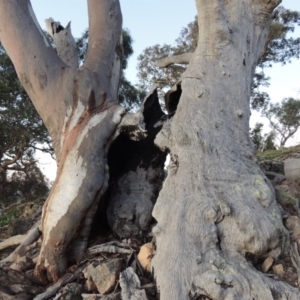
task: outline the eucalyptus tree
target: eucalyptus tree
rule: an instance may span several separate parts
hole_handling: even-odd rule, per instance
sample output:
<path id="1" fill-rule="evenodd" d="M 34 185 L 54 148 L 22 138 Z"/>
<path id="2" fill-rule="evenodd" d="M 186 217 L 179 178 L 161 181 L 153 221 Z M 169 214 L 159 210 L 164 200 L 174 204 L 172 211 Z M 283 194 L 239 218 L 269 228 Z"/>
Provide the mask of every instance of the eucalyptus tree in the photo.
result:
<path id="1" fill-rule="evenodd" d="M 281 103 L 272 104 L 272 103 L 265 107 L 263 111 L 264 115 L 269 120 L 272 130 L 277 133 L 277 135 L 279 138 L 279 146 L 281 147 L 285 146 L 286 142 L 297 132 L 300 126 L 300 100 L 292 98 L 284 98 Z"/>
<path id="2" fill-rule="evenodd" d="M 191 53 L 197 48 L 198 34 L 198 26 L 197 17 L 191 22 L 185 27 L 181 31 L 178 38 L 173 45 L 165 44 L 160 46 L 159 44 L 145 48 L 138 58 L 138 72 L 139 84 L 143 89 L 148 88 L 155 83 L 159 85 L 162 90 L 161 95 L 164 96 L 166 91 L 179 81 L 181 75 L 186 69 L 186 65 L 189 61 L 189 55 L 186 53 Z M 291 10 L 280 6 L 274 12 L 272 19 L 269 33 L 263 50 L 260 56 L 253 80 L 251 99 L 251 108 L 259 110 L 270 100 L 268 94 L 260 89 L 262 86 L 269 86 L 269 82 L 270 78 L 265 75 L 264 70 L 270 67 L 275 63 L 287 64 L 293 58 L 299 59 L 300 55 L 300 37 L 296 37 L 292 35 L 294 31 L 300 24 L 300 12 Z M 169 65 L 167 57 L 177 55 L 177 61 Z M 166 58 L 161 65 L 157 65 L 156 61 L 163 58 Z"/>
<path id="3" fill-rule="evenodd" d="M 48 190 L 43 177 L 38 168 L 34 155 L 37 150 L 53 154 L 50 138 L 47 130 L 24 89 L 20 83 L 11 61 L 0 43 L 0 203 L 10 203 L 18 198 L 17 191 L 21 192 L 27 200 L 32 200 L 36 197 L 45 195 Z"/>
<path id="4" fill-rule="evenodd" d="M 249 102 L 254 71 L 265 45 L 273 11 L 280 1 L 276 0 L 255 1 L 251 0 L 213 1 L 196 0 L 199 33 L 197 47 L 189 58 L 189 66 L 181 77 L 181 89 L 177 108 L 172 117 L 165 117 L 159 109 L 154 90 L 149 94 L 137 114 L 130 114 L 117 104 L 119 80 L 122 66 L 121 28 L 122 16 L 118 0 L 88 0 L 89 22 L 89 46 L 85 62 L 79 67 L 75 43 L 70 34 L 69 25 L 62 32 L 57 23 L 48 21 L 48 26 L 57 46 L 57 52 L 49 45 L 38 25 L 28 0 L 0 0 L 0 39 L 14 63 L 19 77 L 50 132 L 58 162 L 58 176 L 43 209 L 42 222 L 43 241 L 34 275 L 41 280 L 48 276 L 56 282 L 67 268 L 67 251 L 72 247 L 78 256 L 84 249 L 95 207 L 107 188 L 109 175 L 117 171 L 120 166 L 118 157 L 130 153 L 149 138 L 139 140 L 140 136 L 150 134 L 150 122 L 155 130 L 154 136 L 157 147 L 170 153 L 171 159 L 168 172 L 153 211 L 157 223 L 153 230 L 156 239 L 157 251 L 153 261 L 154 270 L 161 299 L 200 299 L 205 297 L 216 300 L 229 299 L 299 299 L 299 291 L 286 284 L 263 275 L 247 259 L 249 253 L 258 258 L 269 256 L 276 257 L 286 250 L 288 243 L 288 233 L 282 222 L 281 210 L 276 201 L 274 190 L 256 163 L 254 146 L 249 137 Z M 123 145 L 114 149 L 119 155 L 111 163 L 109 172 L 107 165 L 121 130 L 127 133 L 131 131 L 136 139 L 129 149 Z M 146 194 L 138 182 L 142 177 L 134 175 L 148 168 L 145 161 L 137 167 L 130 170 L 130 178 L 136 193 L 142 200 L 152 186 L 147 184 Z M 168 63 L 176 62 L 176 57 L 169 57 Z"/>

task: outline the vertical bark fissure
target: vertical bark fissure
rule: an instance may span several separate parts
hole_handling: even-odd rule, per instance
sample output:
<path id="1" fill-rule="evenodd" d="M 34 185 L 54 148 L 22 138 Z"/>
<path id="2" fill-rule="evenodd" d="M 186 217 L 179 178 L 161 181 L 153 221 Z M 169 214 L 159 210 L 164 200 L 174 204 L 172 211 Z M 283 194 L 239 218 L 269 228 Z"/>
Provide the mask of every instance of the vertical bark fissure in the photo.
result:
<path id="1" fill-rule="evenodd" d="M 174 117 L 169 127 L 162 131 L 155 142 L 163 149 L 168 148 L 176 162 L 170 165 L 171 169 L 152 213 L 158 224 L 153 230 L 157 241 L 157 252 L 153 262 L 161 299 L 189 299 L 189 292 L 196 296 L 204 295 L 213 300 L 232 299 L 272 299 L 271 286 L 281 294 L 281 299 L 296 299 L 298 292 L 289 286 L 285 286 L 286 294 L 282 293 L 283 284 L 273 282 L 269 279 L 261 275 L 244 259 L 247 252 L 260 256 L 266 254 L 275 256 L 284 250 L 287 232 L 282 223 L 280 210 L 275 200 L 275 193 L 256 163 L 254 148 L 249 137 L 249 122 L 250 112 L 249 103 L 251 82 L 255 65 L 264 45 L 264 38 L 267 33 L 270 13 L 279 1 L 197 1 L 200 40 L 186 73 L 182 76 L 182 94 Z"/>

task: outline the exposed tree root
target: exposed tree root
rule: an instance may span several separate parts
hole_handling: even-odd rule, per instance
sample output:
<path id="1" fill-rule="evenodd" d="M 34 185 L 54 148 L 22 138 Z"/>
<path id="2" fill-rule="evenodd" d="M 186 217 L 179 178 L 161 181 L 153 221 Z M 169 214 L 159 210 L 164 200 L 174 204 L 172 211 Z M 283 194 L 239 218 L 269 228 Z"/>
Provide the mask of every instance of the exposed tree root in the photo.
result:
<path id="1" fill-rule="evenodd" d="M 34 225 L 28 232 L 27 234 L 20 236 L 23 238 L 19 238 L 20 244 L 11 254 L 0 262 L 1 264 L 10 263 L 14 262 L 17 259 L 25 255 L 27 251 L 27 247 L 31 245 L 33 243 L 38 240 L 38 239 L 41 235 L 41 222 L 39 219 Z"/>
<path id="2" fill-rule="evenodd" d="M 28 234 L 23 234 L 25 235 L 16 235 L 8 238 L 4 240 L 0 243 L 0 251 L 1 251 L 7 248 L 12 246 L 16 246 L 20 244 L 26 239 L 27 235 Z"/>
<path id="3" fill-rule="evenodd" d="M 69 283 L 75 280 L 79 275 L 82 271 L 84 269 L 85 265 L 80 267 L 73 273 L 68 273 L 66 274 L 53 285 L 48 288 L 44 293 L 38 295 L 33 299 L 36 300 L 44 300 L 48 299 L 56 294 L 60 288 Z"/>

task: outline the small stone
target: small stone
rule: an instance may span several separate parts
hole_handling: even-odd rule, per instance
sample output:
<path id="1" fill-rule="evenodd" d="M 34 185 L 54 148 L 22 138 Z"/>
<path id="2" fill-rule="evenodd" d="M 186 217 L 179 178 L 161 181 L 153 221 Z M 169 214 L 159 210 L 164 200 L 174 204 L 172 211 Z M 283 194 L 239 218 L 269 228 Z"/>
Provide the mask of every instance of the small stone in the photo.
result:
<path id="1" fill-rule="evenodd" d="M 100 262 L 93 263 L 88 266 L 83 272 L 84 275 L 87 280 L 86 285 L 88 288 L 88 290 L 94 290 L 94 287 L 96 287 L 98 292 L 103 295 L 108 293 L 112 291 L 115 287 L 118 278 L 121 270 L 121 266 L 122 262 L 120 259 L 112 259 L 105 262 L 98 263 Z"/>
<path id="2" fill-rule="evenodd" d="M 264 262 L 262 266 L 262 270 L 265 274 L 266 273 L 269 271 L 272 266 L 274 262 L 274 259 L 272 257 L 268 257 Z"/>
<path id="3" fill-rule="evenodd" d="M 80 299 L 89 300 L 102 300 L 104 299 L 103 295 L 99 294 L 82 294 L 81 296 L 82 298 Z M 121 300 L 121 295 L 120 293 L 116 293 L 105 297 L 105 300 Z"/>
<path id="4" fill-rule="evenodd" d="M 278 264 L 278 265 L 273 266 L 273 272 L 278 275 L 281 276 L 284 274 L 284 269 L 282 264 Z"/>
<path id="5" fill-rule="evenodd" d="M 300 159 L 297 159 L 291 158 L 284 161 L 284 172 L 286 177 L 288 181 L 295 181 L 298 183 L 300 183 L 300 171 L 299 173 L 300 167 Z"/>
<path id="6" fill-rule="evenodd" d="M 70 283 L 65 286 L 62 290 L 62 294 L 64 294 L 58 299 L 63 300 L 80 300 L 82 299 L 81 295 L 83 291 L 83 286 L 80 284 L 73 282 L 75 283 Z"/>
<path id="7" fill-rule="evenodd" d="M 292 235 L 292 239 L 295 241 L 298 241 L 300 238 L 300 226 L 295 226 L 297 227 L 294 227 Z"/>
<path id="8" fill-rule="evenodd" d="M 138 256 L 139 263 L 141 264 L 142 268 L 148 272 L 150 272 L 152 271 L 151 262 L 155 254 L 155 247 L 153 243 L 146 243 L 148 244 L 144 244 L 140 249 Z"/>
<path id="9" fill-rule="evenodd" d="M 24 256 L 19 258 L 9 267 L 12 269 L 21 272 L 23 272 L 33 267 L 34 267 L 34 263 L 31 258 Z"/>
<path id="10" fill-rule="evenodd" d="M 290 216 L 290 218 L 289 216 L 285 222 L 285 224 L 286 228 L 290 231 L 293 231 L 296 227 L 300 227 L 300 221 L 299 217 L 295 216 Z"/>
<path id="11" fill-rule="evenodd" d="M 292 195 L 292 193 L 288 185 L 277 185 L 275 188 L 277 199 L 280 204 L 285 205 L 295 205 L 298 203 L 298 199 Z"/>

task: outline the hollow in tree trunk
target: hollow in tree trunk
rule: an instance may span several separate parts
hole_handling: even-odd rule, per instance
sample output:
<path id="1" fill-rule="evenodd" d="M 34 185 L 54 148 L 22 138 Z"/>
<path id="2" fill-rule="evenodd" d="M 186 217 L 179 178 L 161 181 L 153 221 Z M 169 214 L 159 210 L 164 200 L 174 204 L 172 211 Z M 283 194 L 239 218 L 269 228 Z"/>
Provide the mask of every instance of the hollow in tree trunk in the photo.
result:
<path id="1" fill-rule="evenodd" d="M 256 64 L 265 43 L 272 11 L 279 4 L 280 0 L 196 0 L 199 26 L 199 40 L 195 54 L 183 57 L 191 62 L 180 83 L 182 92 L 175 116 L 166 122 L 156 138 L 156 144 L 164 151 L 170 151 L 171 160 L 168 170 L 168 176 L 164 183 L 153 212 L 157 224 L 153 230 L 156 237 L 157 251 L 153 263 L 161 300 L 201 299 L 205 297 L 216 300 L 228 299 L 299 299 L 299 291 L 281 282 L 276 282 L 257 271 L 246 258 L 248 253 L 257 257 L 271 256 L 276 257 L 286 250 L 288 234 L 283 225 L 279 206 L 276 204 L 274 192 L 268 181 L 257 165 L 253 146 L 249 136 L 249 102 L 252 79 Z M 38 25 L 29 0 L 0 0 L 0 39 L 13 62 L 21 81 L 50 132 L 59 164 L 57 178 L 43 209 L 42 221 L 43 241 L 35 271 L 36 277 L 43 282 L 48 278 L 56 281 L 64 272 L 67 266 L 67 248 L 74 247 L 74 257 L 78 257 L 85 249 L 94 209 L 108 184 L 107 151 L 125 111 L 117 104 L 118 84 L 120 75 L 122 50 L 120 46 L 121 26 L 121 12 L 118 0 L 87 0 L 89 13 L 89 47 L 85 63 L 79 69 L 69 25 L 63 31 L 69 41 L 61 40 L 61 30 L 49 19 L 48 24 L 58 48 L 56 52 L 49 44 Z"/>

